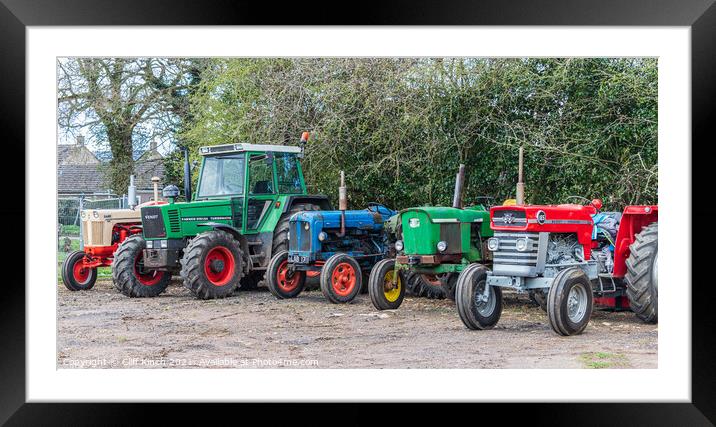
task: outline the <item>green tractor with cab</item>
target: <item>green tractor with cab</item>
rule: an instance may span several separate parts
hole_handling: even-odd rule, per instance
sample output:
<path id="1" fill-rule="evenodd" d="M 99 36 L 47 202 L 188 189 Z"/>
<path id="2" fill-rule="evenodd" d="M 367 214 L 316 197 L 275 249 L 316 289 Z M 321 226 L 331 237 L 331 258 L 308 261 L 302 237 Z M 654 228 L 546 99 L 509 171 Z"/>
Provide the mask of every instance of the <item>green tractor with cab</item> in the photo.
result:
<path id="1" fill-rule="evenodd" d="M 489 209 L 481 204 L 462 208 L 462 191 L 464 183 L 464 165 L 460 165 L 456 180 L 453 207 L 419 207 L 404 209 L 397 215 L 396 233 L 399 237 L 395 244 L 396 258 L 381 261 L 372 269 L 369 281 L 369 291 L 373 305 L 379 310 L 396 309 L 401 305 L 406 289 L 416 296 L 447 297 L 454 300 L 455 285 L 459 274 L 465 267 L 474 262 L 488 263 L 486 245 L 486 241 L 493 235 L 490 225 Z"/>
<path id="2" fill-rule="evenodd" d="M 185 190 L 186 202 L 176 202 L 180 190 L 174 184 L 164 188 L 163 195 L 170 203 L 162 205 L 141 208 L 142 233 L 128 237 L 117 249 L 112 267 L 112 277 L 115 287 L 125 295 L 132 297 L 154 297 L 165 291 L 173 275 L 180 274 L 184 284 L 196 297 L 203 299 L 223 298 L 230 295 L 238 288 L 255 288 L 263 277 L 272 255 L 288 248 L 289 219 L 296 211 L 331 210 L 331 205 L 326 195 L 308 195 L 300 162 L 309 134 L 304 131 L 299 146 L 266 145 L 241 143 L 201 147 L 202 162 L 196 191 L 192 198 L 188 152 L 185 148 Z"/>

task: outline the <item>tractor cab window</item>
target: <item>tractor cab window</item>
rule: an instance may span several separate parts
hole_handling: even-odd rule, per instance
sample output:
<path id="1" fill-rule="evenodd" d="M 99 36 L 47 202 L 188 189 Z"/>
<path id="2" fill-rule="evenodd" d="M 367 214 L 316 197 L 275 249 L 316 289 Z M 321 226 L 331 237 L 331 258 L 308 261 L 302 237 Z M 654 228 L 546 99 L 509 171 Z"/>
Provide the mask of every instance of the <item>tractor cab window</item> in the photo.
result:
<path id="1" fill-rule="evenodd" d="M 220 156 L 206 157 L 203 165 L 199 182 L 198 197 L 201 198 L 230 195 L 236 195 L 243 194 L 244 190 L 244 154 L 233 154 Z"/>
<path id="2" fill-rule="evenodd" d="M 271 161 L 266 154 L 254 154 L 250 156 L 249 165 L 249 190 L 251 195 L 264 194 L 270 194 L 274 193 L 273 178 L 273 169 Z"/>
<path id="3" fill-rule="evenodd" d="M 296 154 L 290 153 L 275 153 L 275 159 L 277 175 L 278 191 L 282 194 L 289 194 L 302 193 L 301 183 L 298 166 L 298 160 Z"/>

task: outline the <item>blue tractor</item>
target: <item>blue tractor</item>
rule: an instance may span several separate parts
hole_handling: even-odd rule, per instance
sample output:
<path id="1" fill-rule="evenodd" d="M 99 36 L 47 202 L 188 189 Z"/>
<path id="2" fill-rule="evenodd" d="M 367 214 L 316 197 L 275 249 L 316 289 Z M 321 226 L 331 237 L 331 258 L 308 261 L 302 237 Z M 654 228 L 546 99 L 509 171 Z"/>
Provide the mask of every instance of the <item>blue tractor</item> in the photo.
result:
<path id="1" fill-rule="evenodd" d="M 311 272 L 320 272 L 320 288 L 325 297 L 333 303 L 347 303 L 353 300 L 363 289 L 366 277 L 377 262 L 387 257 L 393 248 L 385 224 L 397 212 L 377 203 L 370 203 L 365 210 L 346 210 L 347 202 L 343 173 L 341 170 L 341 186 L 339 190 L 339 211 L 305 211 L 294 214 L 289 221 L 289 249 L 278 253 L 273 256 L 267 268 L 267 285 L 272 294 L 280 299 L 293 298 L 300 294 L 304 288 L 307 274 Z"/>

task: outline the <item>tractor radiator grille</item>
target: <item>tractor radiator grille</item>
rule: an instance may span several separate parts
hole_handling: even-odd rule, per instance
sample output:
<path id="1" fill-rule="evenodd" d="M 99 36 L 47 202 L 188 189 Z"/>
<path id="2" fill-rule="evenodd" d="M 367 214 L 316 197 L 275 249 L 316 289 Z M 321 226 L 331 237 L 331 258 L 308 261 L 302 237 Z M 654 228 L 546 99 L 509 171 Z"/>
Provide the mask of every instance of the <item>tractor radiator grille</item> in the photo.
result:
<path id="1" fill-rule="evenodd" d="M 168 217 L 169 221 L 170 231 L 174 233 L 179 233 L 180 231 L 180 222 L 178 210 L 174 209 L 175 210 L 169 210 L 168 213 Z"/>
<path id="2" fill-rule="evenodd" d="M 538 249 L 539 233 L 513 233 L 495 232 L 493 236 L 499 240 L 499 246 L 497 251 L 493 252 L 493 265 L 512 265 L 526 267 L 536 267 L 538 258 Z M 527 238 L 533 241 L 532 249 L 522 252 L 516 250 L 515 243 L 518 238 Z"/>
<path id="3" fill-rule="evenodd" d="M 93 246 L 103 246 L 107 244 L 103 241 L 104 222 L 100 221 L 83 221 L 82 226 L 82 233 L 84 245 Z"/>
<path id="4" fill-rule="evenodd" d="M 495 225 L 500 226 L 505 226 L 524 227 L 527 223 L 526 212 L 522 210 L 498 210 L 494 212 L 492 220 Z"/>
<path id="5" fill-rule="evenodd" d="M 143 233 L 145 238 L 166 238 L 166 231 L 160 207 L 151 206 L 142 208 L 141 212 L 142 218 Z"/>
<path id="6" fill-rule="evenodd" d="M 305 227 L 306 222 L 300 221 L 291 221 L 289 228 L 291 234 L 289 241 L 289 251 L 311 251 L 311 230 L 306 230 Z"/>

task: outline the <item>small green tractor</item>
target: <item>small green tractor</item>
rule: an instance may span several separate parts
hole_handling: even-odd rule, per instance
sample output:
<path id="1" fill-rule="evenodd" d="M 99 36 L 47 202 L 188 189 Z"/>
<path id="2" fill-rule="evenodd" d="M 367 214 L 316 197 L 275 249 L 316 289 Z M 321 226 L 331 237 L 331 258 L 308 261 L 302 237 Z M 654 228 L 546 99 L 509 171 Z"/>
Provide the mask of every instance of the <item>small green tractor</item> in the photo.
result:
<path id="1" fill-rule="evenodd" d="M 173 274 L 180 274 L 184 284 L 196 297 L 203 299 L 223 298 L 230 295 L 238 288 L 255 288 L 264 275 L 272 255 L 288 249 L 289 218 L 298 211 L 331 210 L 330 203 L 326 195 L 308 195 L 300 162 L 309 134 L 304 132 L 299 146 L 262 145 L 241 143 L 202 147 L 200 151 L 202 161 L 197 188 L 192 201 L 190 173 L 187 150 L 185 150 L 185 192 L 188 202 L 176 202 L 180 190 L 174 184 L 164 188 L 163 195 L 170 202 L 166 205 L 142 207 L 141 212 L 143 233 L 130 236 L 118 247 L 112 268 L 112 276 L 115 286 L 124 294 L 131 297 L 154 297 L 164 292 Z"/>
<path id="2" fill-rule="evenodd" d="M 489 211 L 482 204 L 464 208 L 462 206 L 462 193 L 465 166 L 461 164 L 456 180 L 453 207 L 420 207 L 404 209 L 399 214 L 396 234 L 402 237 L 395 242 L 396 258 L 382 260 L 372 269 L 369 281 L 369 292 L 374 306 L 380 310 L 397 308 L 401 305 L 406 289 L 410 287 L 414 295 L 421 294 L 416 289 L 428 290 L 432 288 L 433 295 L 438 294 L 440 289 L 449 299 L 454 299 L 454 290 L 458 274 L 467 266 L 474 262 L 486 263 L 485 254 L 489 253 L 486 249 L 486 242 L 493 234 L 489 225 Z"/>

